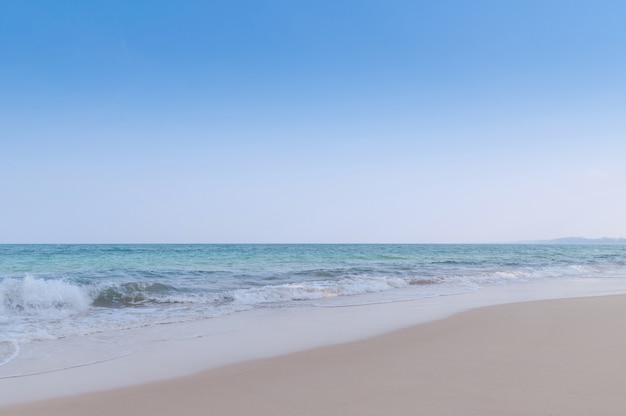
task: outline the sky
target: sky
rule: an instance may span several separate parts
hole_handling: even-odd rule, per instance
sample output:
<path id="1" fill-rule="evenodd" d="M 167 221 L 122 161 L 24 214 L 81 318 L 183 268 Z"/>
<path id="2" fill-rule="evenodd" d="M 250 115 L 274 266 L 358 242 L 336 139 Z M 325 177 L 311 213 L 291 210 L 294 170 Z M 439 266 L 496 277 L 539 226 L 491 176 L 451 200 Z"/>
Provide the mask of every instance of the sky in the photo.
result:
<path id="1" fill-rule="evenodd" d="M 410 1 L 383 0 L 335 1 L 223 0 L 133 1 L 3 0 L 0 4 L 0 243 L 480 243 L 572 237 L 626 237 L 626 5 L 623 1 L 536 0 Z"/>

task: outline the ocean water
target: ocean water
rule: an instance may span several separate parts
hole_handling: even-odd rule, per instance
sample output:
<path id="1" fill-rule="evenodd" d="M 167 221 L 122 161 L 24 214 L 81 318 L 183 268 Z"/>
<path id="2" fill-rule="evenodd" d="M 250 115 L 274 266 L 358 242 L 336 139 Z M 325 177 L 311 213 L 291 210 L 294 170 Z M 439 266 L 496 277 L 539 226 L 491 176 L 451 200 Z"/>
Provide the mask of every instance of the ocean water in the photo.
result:
<path id="1" fill-rule="evenodd" d="M 260 308 L 335 307 L 407 300 L 472 292 L 486 286 L 560 279 L 626 278 L 626 245 L 225 245 L 156 245 L 0 245 L 0 370 L 18 357 L 25 346 L 48 345 L 56 340 L 78 339 L 85 336 L 106 338 L 106 334 L 125 330 L 206 319 L 217 319 L 221 316 Z"/>

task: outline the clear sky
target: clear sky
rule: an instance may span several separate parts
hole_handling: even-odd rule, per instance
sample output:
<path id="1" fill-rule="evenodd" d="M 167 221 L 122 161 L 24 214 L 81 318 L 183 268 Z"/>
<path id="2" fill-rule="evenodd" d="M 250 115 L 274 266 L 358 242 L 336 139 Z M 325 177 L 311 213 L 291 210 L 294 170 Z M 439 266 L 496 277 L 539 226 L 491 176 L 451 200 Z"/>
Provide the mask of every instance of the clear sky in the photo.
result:
<path id="1" fill-rule="evenodd" d="M 626 2 L 597 0 L 351 1 L 129 0 L 3 0 L 0 4 L 0 243 L 141 242 L 492 242 L 571 236 L 626 237 Z"/>

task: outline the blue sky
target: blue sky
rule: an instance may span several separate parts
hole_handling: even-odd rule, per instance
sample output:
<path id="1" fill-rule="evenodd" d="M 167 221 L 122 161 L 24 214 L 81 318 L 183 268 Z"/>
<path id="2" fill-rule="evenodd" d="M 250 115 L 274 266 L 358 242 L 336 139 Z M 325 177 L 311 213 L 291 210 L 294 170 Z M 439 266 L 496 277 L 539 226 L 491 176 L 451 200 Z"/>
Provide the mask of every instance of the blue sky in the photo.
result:
<path id="1" fill-rule="evenodd" d="M 227 1 L 6 1 L 0 7 L 0 242 L 494 242 L 578 235 L 590 237 L 626 236 L 626 136 L 626 29 L 623 23 L 626 4 L 616 1 Z"/>

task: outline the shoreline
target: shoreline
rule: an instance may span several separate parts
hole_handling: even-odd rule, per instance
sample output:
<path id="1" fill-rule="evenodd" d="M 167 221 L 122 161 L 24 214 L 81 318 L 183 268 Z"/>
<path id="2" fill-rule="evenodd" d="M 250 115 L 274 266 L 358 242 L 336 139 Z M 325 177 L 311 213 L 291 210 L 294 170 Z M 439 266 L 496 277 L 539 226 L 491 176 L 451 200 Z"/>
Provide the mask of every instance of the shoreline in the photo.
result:
<path id="1" fill-rule="evenodd" d="M 180 378 L 131 387 L 25 404 L 0 410 L 2 415 L 95 415 L 122 414 L 154 415 L 179 414 L 338 415 L 389 414 L 410 415 L 417 411 L 427 414 L 450 415 L 548 414 L 581 416 L 591 414 L 619 415 L 626 409 L 626 398 L 623 394 L 626 334 L 622 331 L 626 309 L 626 295 L 526 302 L 485 307 L 464 312 L 442 320 L 422 324 L 368 339 L 231 365 Z"/>
<path id="2" fill-rule="evenodd" d="M 209 374 L 213 377 L 235 367 L 291 357 L 336 348 L 342 349 L 349 345 L 364 343 L 395 336 L 401 331 L 415 331 L 431 325 L 437 326 L 454 319 L 491 308 L 518 307 L 531 300 L 575 297 L 585 299 L 610 299 L 614 297 L 596 298 L 587 297 L 626 293 L 624 283 L 612 280 L 605 282 L 578 281 L 574 282 L 556 282 L 540 285 L 512 285 L 481 290 L 473 294 L 424 299 L 393 304 L 368 305 L 360 307 L 291 311 L 271 310 L 259 311 L 249 316 L 241 315 L 211 322 L 213 332 L 207 336 L 163 343 L 141 351 L 141 355 L 130 356 L 102 363 L 40 375 L 0 380 L 0 389 L 3 393 L 0 403 L 0 414 L 38 406 L 36 400 L 47 399 L 56 402 L 71 403 L 100 395 L 117 394 L 127 391 L 150 389 L 157 385 L 171 383 L 176 384 Z M 301 319 L 306 316 L 309 320 L 307 328 L 301 329 Z M 313 362 L 324 363 L 326 359 L 312 357 Z M 263 321 L 268 327 L 256 326 Z M 205 348 L 212 346 L 211 355 Z M 254 352 L 250 347 L 252 341 L 255 346 Z M 17 408 L 7 406 L 18 404 Z M 301 335 L 302 339 L 292 339 Z"/>

